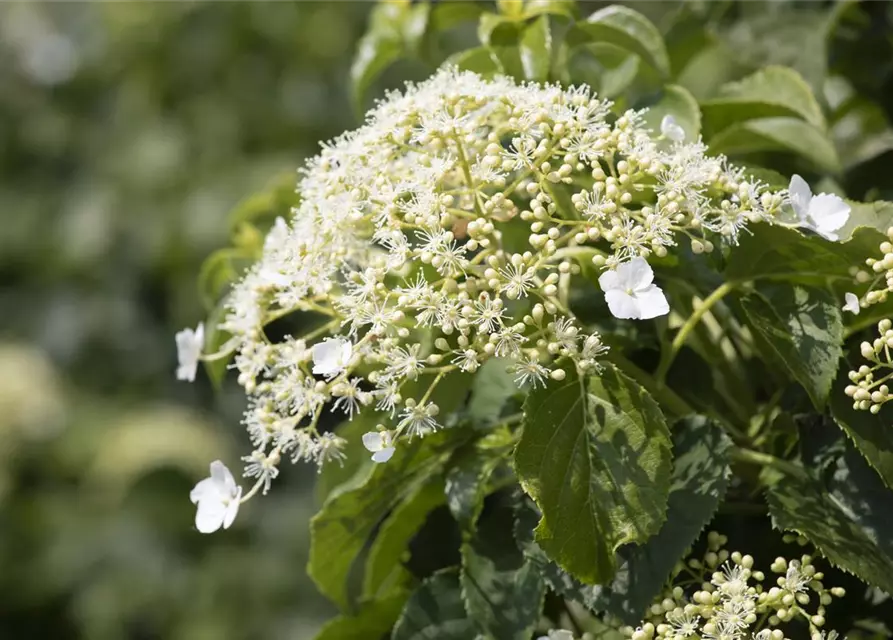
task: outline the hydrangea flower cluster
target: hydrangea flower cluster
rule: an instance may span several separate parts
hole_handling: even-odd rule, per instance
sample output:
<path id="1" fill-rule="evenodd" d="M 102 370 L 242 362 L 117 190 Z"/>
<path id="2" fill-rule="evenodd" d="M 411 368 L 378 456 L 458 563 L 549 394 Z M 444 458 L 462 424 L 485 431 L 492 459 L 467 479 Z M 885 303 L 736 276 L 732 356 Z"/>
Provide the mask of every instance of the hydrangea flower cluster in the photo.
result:
<path id="1" fill-rule="evenodd" d="M 243 421 L 254 447 L 244 472 L 257 483 L 241 500 L 267 490 L 284 458 L 322 463 L 343 458 L 343 439 L 317 428 L 321 414 L 330 408 L 351 418 L 367 406 L 381 413 L 381 426 L 362 440 L 377 462 L 386 462 L 403 441 L 432 432 L 441 426 L 432 393 L 447 374 L 472 373 L 491 357 L 507 360 L 519 386 L 535 387 L 565 377 L 564 365 L 591 372 L 605 348 L 598 334 L 584 331 L 568 307 L 569 282 L 588 260 L 602 271 L 599 281 L 611 313 L 619 319 L 646 319 L 669 313 L 669 304 L 647 261 L 686 240 L 696 253 L 713 251 L 716 242 L 733 243 L 750 221 L 779 221 L 782 207 L 796 200 L 807 212 L 792 224 L 833 233 L 814 203 L 791 199 L 785 191 L 771 192 L 696 141 L 684 141 L 685 131 L 669 117 L 655 133 L 645 127 L 642 110 L 613 114 L 610 103 L 591 94 L 587 87 L 525 84 L 446 68 L 425 82 L 389 96 L 369 113 L 365 125 L 330 142 L 304 167 L 298 189 L 302 199 L 289 221 L 279 219 L 266 237 L 262 257 L 231 290 L 226 314 L 218 329 L 232 336 L 218 353 L 201 355 L 203 328 L 178 334 L 181 379 L 193 379 L 196 361 L 235 355 L 233 365 L 251 403 Z M 270 322 L 299 311 L 316 324 L 308 332 L 273 343 L 264 331 Z"/>
<path id="2" fill-rule="evenodd" d="M 782 625 L 798 620 L 807 623 L 812 640 L 835 640 L 837 632 L 824 632 L 826 606 L 836 597 L 844 597 L 845 591 L 840 587 L 826 588 L 822 581 L 824 577 L 812 563 L 812 556 L 804 555 L 797 559 L 776 558 L 769 569 L 778 576 L 774 586 L 767 588 L 762 584 L 766 579 L 765 573 L 753 569 L 753 557 L 724 549 L 728 539 L 717 532 L 709 532 L 707 550 L 701 559 L 693 558 L 677 567 L 675 579 L 678 585 L 668 589 L 651 608 L 649 618 L 635 630 L 627 626 L 624 631 L 633 640 L 702 638 L 706 640 L 788 640 Z M 683 584 L 692 584 L 701 587 L 687 596 Z"/>

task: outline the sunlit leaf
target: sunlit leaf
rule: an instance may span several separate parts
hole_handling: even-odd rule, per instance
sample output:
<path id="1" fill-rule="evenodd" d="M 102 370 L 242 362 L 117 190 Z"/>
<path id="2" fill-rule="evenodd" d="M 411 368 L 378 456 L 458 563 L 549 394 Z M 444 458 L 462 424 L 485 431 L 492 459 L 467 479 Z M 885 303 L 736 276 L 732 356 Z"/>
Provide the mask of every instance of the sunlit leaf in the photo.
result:
<path id="1" fill-rule="evenodd" d="M 571 367 L 563 382 L 553 382 L 529 395 L 526 402 L 523 432 L 515 453 L 515 467 L 523 488 L 537 503 L 543 516 L 536 530 L 536 541 L 561 567 L 585 582 L 604 582 L 615 574 L 615 550 L 627 543 L 642 543 L 658 531 L 665 518 L 672 456 L 669 433 L 659 407 L 644 389 L 606 363 L 600 374 L 581 379 Z"/>

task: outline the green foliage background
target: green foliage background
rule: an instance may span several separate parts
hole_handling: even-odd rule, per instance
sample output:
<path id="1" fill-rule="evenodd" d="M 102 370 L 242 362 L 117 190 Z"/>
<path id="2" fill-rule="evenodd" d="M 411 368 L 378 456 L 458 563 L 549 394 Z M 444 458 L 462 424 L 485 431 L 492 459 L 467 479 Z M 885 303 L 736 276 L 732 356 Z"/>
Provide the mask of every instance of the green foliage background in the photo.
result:
<path id="1" fill-rule="evenodd" d="M 283 202 L 245 198 L 293 182 L 294 170 L 319 142 L 357 124 L 357 114 L 382 88 L 425 75 L 447 57 L 485 42 L 498 54 L 520 41 L 519 73 L 537 79 L 581 78 L 627 105 L 656 102 L 675 110 L 688 94 L 658 91 L 667 73 L 701 103 L 702 121 L 679 124 L 722 136 L 723 150 L 787 174 L 798 169 L 825 189 L 859 200 L 893 199 L 893 38 L 889 3 L 636 2 L 633 6 L 657 25 L 667 44 L 667 59 L 645 47 L 632 57 L 605 49 L 589 60 L 542 60 L 542 36 L 534 27 L 519 40 L 516 25 L 547 18 L 475 22 L 488 3 L 438 3 L 430 15 L 444 28 L 432 35 L 412 19 L 424 4 L 379 10 L 360 2 L 241 3 L 0 4 L 0 439 L 0 638 L 309 638 L 335 610 L 306 577 L 315 472 L 289 466 L 270 497 L 253 501 L 230 531 L 204 538 L 193 530 L 188 490 L 216 456 L 232 461 L 242 449 L 241 390 L 226 379 L 217 393 L 204 375 L 195 386 L 175 382 L 173 333 L 205 316 L 217 280 L 236 263 L 228 253 L 195 284 L 205 256 L 251 232 L 228 213 L 265 214 Z M 769 65 L 788 65 L 799 73 L 818 102 L 794 115 L 825 133 L 830 147 L 788 148 L 743 125 L 728 133 L 736 95 L 717 95 L 719 87 Z M 446 479 L 448 506 L 457 521 L 476 520 L 474 487 L 454 468 Z M 418 482 L 406 488 L 407 518 L 436 506 L 441 487 L 431 490 L 432 469 L 409 469 Z M 412 533 L 393 526 L 391 543 L 375 549 L 387 570 Z M 487 551 L 467 541 L 460 549 L 466 564 L 487 573 Z M 457 588 L 455 574 L 437 574 L 414 599 Z M 369 621 L 393 619 L 404 603 L 379 599 Z M 460 61 L 471 66 L 493 60 L 472 48 Z M 485 446 L 507 452 L 513 443 L 496 433 Z M 534 588 L 518 593 L 518 602 L 541 602 L 542 592 Z M 525 583 L 519 569 L 498 574 L 505 584 Z M 793 496 L 778 493 L 775 506 L 809 493 L 807 481 Z M 410 638 L 417 620 L 404 620 L 398 633 Z M 607 3 L 580 3 L 584 16 Z M 684 478 L 674 478 L 673 491 L 685 492 Z M 381 586 L 367 576 L 366 596 Z M 759 300 L 748 311 L 759 326 Z M 472 467 L 470 477 L 495 473 Z M 559 15 L 567 3 L 549 2 Z M 327 637 L 347 637 L 332 626 Z M 316 570 L 332 579 L 331 565 Z M 827 508 L 817 496 L 812 510 Z"/>

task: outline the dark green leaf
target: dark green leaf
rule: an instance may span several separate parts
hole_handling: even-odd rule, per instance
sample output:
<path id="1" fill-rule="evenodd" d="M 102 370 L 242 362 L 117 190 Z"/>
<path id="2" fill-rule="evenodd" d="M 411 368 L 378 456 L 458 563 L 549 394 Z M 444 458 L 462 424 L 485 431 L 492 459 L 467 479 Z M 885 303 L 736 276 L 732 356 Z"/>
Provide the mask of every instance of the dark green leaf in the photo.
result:
<path id="1" fill-rule="evenodd" d="M 706 128 L 712 132 L 720 131 L 732 125 L 746 121 L 766 118 L 785 117 L 801 118 L 821 130 L 827 126 L 821 109 L 809 86 L 797 72 L 789 68 L 771 65 L 737 82 L 727 84 L 720 88 L 719 97 L 706 101 L 702 105 Z"/>
<path id="2" fill-rule="evenodd" d="M 835 421 L 851 440 L 855 447 L 876 471 L 887 486 L 893 489 L 893 428 L 888 407 L 875 416 L 868 411 L 855 410 L 852 405 L 852 401 L 843 390 L 851 383 L 847 376 L 849 366 L 843 365 L 839 374 L 831 396 L 830 405 L 832 415 Z"/>
<path id="3" fill-rule="evenodd" d="M 553 562 L 534 540 L 534 531 L 540 518 L 540 513 L 530 499 L 522 494 L 519 498 L 516 508 L 516 517 L 514 529 L 515 539 L 528 561 L 535 566 L 546 583 L 553 591 L 566 598 L 574 601 L 594 611 L 596 607 L 596 599 L 600 592 L 600 587 L 583 584 Z"/>
<path id="4" fill-rule="evenodd" d="M 662 118 L 670 114 L 686 133 L 686 141 L 691 142 L 697 141 L 701 132 L 701 116 L 697 101 L 685 88 L 677 85 L 665 85 L 660 99 L 654 104 L 648 107 L 648 111 L 645 115 L 645 122 L 654 132 L 659 133 Z"/>
<path id="5" fill-rule="evenodd" d="M 533 21 L 525 27 L 520 40 L 519 49 L 524 74 L 526 79 L 541 82 L 548 80 L 551 65 L 552 47 L 552 38 L 548 16 L 543 15 Z"/>
<path id="6" fill-rule="evenodd" d="M 883 484 L 877 475 L 855 451 L 849 450 L 845 456 L 839 459 L 828 482 L 824 483 L 806 474 L 786 474 L 770 485 L 767 494 L 771 514 L 776 528 L 797 532 L 806 537 L 822 552 L 831 563 L 855 575 L 864 581 L 893 594 L 893 517 L 893 494 Z"/>
<path id="7" fill-rule="evenodd" d="M 511 373 L 507 369 L 510 361 L 500 358 L 494 358 L 484 363 L 475 374 L 467 411 L 469 416 L 475 425 L 491 425 L 498 420 L 507 401 L 520 392 Z"/>
<path id="8" fill-rule="evenodd" d="M 568 45 L 573 46 L 598 42 L 610 43 L 636 54 L 665 78 L 670 75 L 669 58 L 661 35 L 657 28 L 639 12 L 621 5 L 612 5 L 595 12 L 584 21 L 576 24 L 568 35 Z"/>
<path id="9" fill-rule="evenodd" d="M 461 457 L 455 466 L 451 467 L 447 473 L 445 485 L 445 492 L 448 507 L 463 531 L 471 531 L 482 509 L 488 481 L 493 472 L 500 462 L 500 458 L 493 453 L 473 449 Z"/>
<path id="10" fill-rule="evenodd" d="M 425 521 L 429 513 L 444 502 L 444 486 L 441 478 L 434 478 L 400 503 L 387 518 L 380 528 L 368 554 L 363 582 L 363 596 L 370 598 L 379 598 L 407 586 L 412 578 L 401 562 L 404 555 L 408 553 L 409 542 Z"/>
<path id="11" fill-rule="evenodd" d="M 808 237 L 797 230 L 764 224 L 750 226 L 749 233 L 741 235 L 738 246 L 731 250 L 725 270 L 726 277 L 731 280 L 747 280 L 770 277 L 781 278 L 796 282 L 823 282 L 828 277 L 849 277 L 849 268 L 856 263 L 846 246 L 817 236 Z"/>
<path id="12" fill-rule="evenodd" d="M 613 576 L 615 569 L 614 552 L 622 545 L 632 542 L 641 543 L 657 532 L 665 518 L 671 465 L 670 437 L 663 416 L 654 400 L 636 383 L 606 363 L 600 375 L 581 380 L 572 367 L 564 381 L 552 383 L 531 393 L 525 403 L 525 418 L 522 436 L 515 453 L 515 468 L 524 489 L 535 501 L 544 515 L 536 530 L 536 541 L 561 567 L 585 582 L 605 582 Z"/>
<path id="13" fill-rule="evenodd" d="M 315 640 L 368 640 L 381 638 L 391 630 L 408 597 L 408 593 L 398 593 L 385 599 L 367 602 L 362 605 L 356 615 L 342 615 L 329 621 L 316 636 Z"/>
<path id="14" fill-rule="evenodd" d="M 371 455 L 365 448 L 362 442 L 362 434 L 376 430 L 376 425 L 386 419 L 386 414 L 379 412 L 367 410 L 362 411 L 351 420 L 347 420 L 336 426 L 335 433 L 346 441 L 343 451 L 345 458 L 342 464 L 328 464 L 323 466 L 317 478 L 315 489 L 315 494 L 318 502 L 323 503 L 330 494 L 339 487 L 347 483 L 361 472 L 368 475 L 368 471 L 373 465 Z"/>
<path id="15" fill-rule="evenodd" d="M 475 626 L 467 616 L 461 595 L 458 573 L 454 570 L 448 570 L 428 578 L 410 598 L 393 630 L 392 640 L 468 640 L 476 636 Z"/>
<path id="16" fill-rule="evenodd" d="M 311 545 L 308 572 L 320 591 L 345 610 L 349 603 L 347 582 L 353 563 L 378 525 L 387 514 L 441 473 L 450 454 L 461 442 L 464 435 L 456 430 L 444 430 L 399 448 L 388 463 L 371 467 L 334 491 L 328 498 L 321 510 L 311 521 Z"/>
<path id="17" fill-rule="evenodd" d="M 782 367 L 805 388 L 816 408 L 821 410 L 824 406 L 836 375 L 842 351 L 843 327 L 839 304 L 826 290 L 780 283 L 764 283 L 741 299 L 746 321 L 757 339 L 757 343 L 767 360 Z"/>
<path id="18" fill-rule="evenodd" d="M 466 610 L 484 637 L 496 640 L 528 640 L 540 616 L 545 590 L 545 585 L 536 565 L 526 559 L 516 545 L 510 528 L 500 518 L 501 512 L 508 512 L 507 520 L 511 523 L 511 510 L 503 508 L 487 512 L 478 526 L 475 537 L 462 545 L 462 568 L 460 579 Z"/>
<path id="19" fill-rule="evenodd" d="M 624 547 L 619 552 L 623 562 L 613 582 L 601 591 L 597 600 L 599 607 L 633 625 L 641 620 L 647 608 L 662 590 L 676 563 L 682 558 L 714 515 L 725 493 L 730 475 L 727 452 L 732 443 L 718 425 L 702 417 L 689 417 L 674 427 L 674 445 L 675 461 L 671 484 L 667 520 L 657 534 L 642 545 Z"/>
<path id="20" fill-rule="evenodd" d="M 486 76 L 491 76 L 505 73 L 505 70 L 499 58 L 491 48 L 487 47 L 477 47 L 456 54 L 448 59 L 447 63 L 454 65 L 461 70 L 471 71 Z"/>
<path id="21" fill-rule="evenodd" d="M 782 152 L 793 153 L 808 161 L 819 171 L 837 173 L 841 170 L 841 165 L 835 149 L 827 134 L 809 123 L 797 119 L 785 117 L 775 117 L 748 121 L 733 125 L 721 131 L 709 139 L 708 143 L 712 152 L 731 156 L 744 155 L 762 152 Z"/>

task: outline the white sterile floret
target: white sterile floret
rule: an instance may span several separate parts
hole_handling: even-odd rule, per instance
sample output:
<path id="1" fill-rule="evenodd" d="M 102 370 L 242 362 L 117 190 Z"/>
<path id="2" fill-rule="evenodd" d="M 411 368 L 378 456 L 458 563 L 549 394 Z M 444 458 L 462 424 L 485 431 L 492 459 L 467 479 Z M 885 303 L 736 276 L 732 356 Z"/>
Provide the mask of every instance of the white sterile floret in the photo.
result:
<path id="1" fill-rule="evenodd" d="M 372 453 L 371 459 L 377 463 L 383 463 L 388 461 L 393 455 L 396 447 L 392 446 L 390 433 L 386 432 L 368 432 L 362 435 L 362 441 L 365 448 Z"/>
<path id="2" fill-rule="evenodd" d="M 336 339 L 327 339 L 314 345 L 312 349 L 313 369 L 314 374 L 330 378 L 338 375 L 348 366 L 352 353 L 352 344 L 348 341 L 336 337 Z"/>
<path id="3" fill-rule="evenodd" d="M 653 283 L 653 270 L 644 258 L 635 258 L 628 262 L 622 263 L 614 270 L 605 271 L 599 278 L 599 284 L 605 294 L 605 298 L 611 314 L 620 319 L 649 319 L 664 315 L 669 312 L 668 302 L 662 290 Z"/>
<path id="4" fill-rule="evenodd" d="M 680 142 L 684 141 L 686 135 L 684 129 L 679 125 L 674 117 L 668 114 L 663 117 L 660 127 L 661 133 L 664 137 L 675 142 Z"/>
<path id="5" fill-rule="evenodd" d="M 202 480 L 196 484 L 190 493 L 190 499 L 197 507 L 195 522 L 196 528 L 202 533 L 211 533 L 221 528 L 228 529 L 238 513 L 242 490 L 240 486 L 236 485 L 233 475 L 221 461 L 217 460 L 210 464 L 210 477 Z"/>
<path id="6" fill-rule="evenodd" d="M 204 324 L 200 322 L 195 330 L 187 328 L 179 332 L 175 335 L 175 340 L 177 348 L 178 362 L 178 366 L 176 374 L 177 379 L 192 382 L 195 378 L 197 368 L 204 342 Z"/>
<path id="7" fill-rule="evenodd" d="M 860 302 L 858 296 L 851 292 L 847 292 L 845 295 L 845 305 L 843 306 L 843 310 L 858 315 L 860 312 Z"/>
<path id="8" fill-rule="evenodd" d="M 846 224 L 850 216 L 851 208 L 843 199 L 833 194 L 822 193 L 814 196 L 809 186 L 803 178 L 795 174 L 791 179 L 789 187 L 789 195 L 792 206 L 802 226 L 812 230 L 829 240 L 834 241 L 838 240 L 837 232 Z"/>

